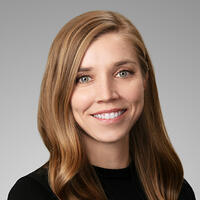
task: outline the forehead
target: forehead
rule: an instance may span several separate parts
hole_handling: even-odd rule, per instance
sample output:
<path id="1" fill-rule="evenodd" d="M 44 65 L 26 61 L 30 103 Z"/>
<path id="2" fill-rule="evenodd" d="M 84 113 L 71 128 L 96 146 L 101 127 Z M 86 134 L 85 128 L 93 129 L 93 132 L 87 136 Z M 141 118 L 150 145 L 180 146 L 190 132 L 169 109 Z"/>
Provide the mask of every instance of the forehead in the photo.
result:
<path id="1" fill-rule="evenodd" d="M 81 66 L 85 66 L 92 65 L 90 66 L 111 64 L 113 62 L 117 62 L 121 60 L 135 60 L 137 63 L 137 58 L 135 49 L 131 42 L 123 37 L 121 34 L 117 33 L 107 33 L 103 35 L 102 35 L 94 41 L 92 43 L 87 50 L 84 56 L 82 61 Z"/>

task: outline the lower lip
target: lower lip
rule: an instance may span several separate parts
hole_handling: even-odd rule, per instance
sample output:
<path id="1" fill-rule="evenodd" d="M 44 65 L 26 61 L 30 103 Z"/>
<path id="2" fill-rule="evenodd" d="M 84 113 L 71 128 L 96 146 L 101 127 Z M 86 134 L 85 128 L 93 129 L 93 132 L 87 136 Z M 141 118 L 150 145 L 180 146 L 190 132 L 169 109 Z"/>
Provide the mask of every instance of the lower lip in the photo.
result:
<path id="1" fill-rule="evenodd" d="M 103 119 L 97 118 L 93 116 L 91 116 L 99 121 L 106 123 L 115 123 L 119 121 L 123 118 L 127 111 L 126 109 L 125 112 L 124 112 L 120 115 L 115 118 L 109 119 Z"/>

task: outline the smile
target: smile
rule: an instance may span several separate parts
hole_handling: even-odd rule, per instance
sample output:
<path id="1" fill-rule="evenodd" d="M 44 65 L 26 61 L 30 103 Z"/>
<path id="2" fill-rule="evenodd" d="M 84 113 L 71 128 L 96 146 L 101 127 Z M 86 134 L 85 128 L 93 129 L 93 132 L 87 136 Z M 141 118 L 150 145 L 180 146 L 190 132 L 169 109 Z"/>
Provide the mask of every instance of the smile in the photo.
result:
<path id="1" fill-rule="evenodd" d="M 121 115 L 127 110 L 126 109 L 116 112 L 104 113 L 92 115 L 94 117 L 98 119 L 105 119 L 106 120 L 113 119 L 117 118 Z"/>

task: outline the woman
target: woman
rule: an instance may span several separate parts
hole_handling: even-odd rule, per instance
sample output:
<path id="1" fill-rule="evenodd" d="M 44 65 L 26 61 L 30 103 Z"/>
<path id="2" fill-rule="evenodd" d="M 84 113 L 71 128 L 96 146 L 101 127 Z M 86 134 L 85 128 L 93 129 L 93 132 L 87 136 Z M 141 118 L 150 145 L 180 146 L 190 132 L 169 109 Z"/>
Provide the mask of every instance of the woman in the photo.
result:
<path id="1" fill-rule="evenodd" d="M 127 19 L 118 13 L 107 11 L 91 11 L 74 18 L 63 27 L 54 40 L 50 50 L 46 69 L 42 83 L 40 97 L 38 113 L 38 128 L 44 142 L 50 153 L 49 161 L 39 169 L 18 180 L 10 192 L 8 198 L 9 200 L 36 199 L 72 200 L 79 199 L 116 200 L 120 199 L 177 200 L 195 199 L 194 192 L 183 176 L 183 169 L 180 161 L 167 135 L 161 111 L 153 67 L 148 53 L 141 36 L 135 26 Z"/>

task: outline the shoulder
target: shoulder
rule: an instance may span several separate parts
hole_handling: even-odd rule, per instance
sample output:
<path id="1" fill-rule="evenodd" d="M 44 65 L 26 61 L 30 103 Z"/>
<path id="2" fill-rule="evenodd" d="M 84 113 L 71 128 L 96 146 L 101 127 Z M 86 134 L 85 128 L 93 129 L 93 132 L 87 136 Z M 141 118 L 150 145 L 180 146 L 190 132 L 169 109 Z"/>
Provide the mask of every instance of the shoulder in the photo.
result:
<path id="1" fill-rule="evenodd" d="M 184 179 L 180 193 L 179 198 L 178 200 L 188 200 L 188 199 L 192 200 L 196 200 L 194 192 L 192 188 L 188 182 Z"/>
<path id="2" fill-rule="evenodd" d="M 18 180 L 17 181 L 11 189 L 8 195 L 8 200 L 23 200 L 27 199 L 32 200 L 38 199 L 36 200 L 57 200 L 56 196 L 54 194 L 50 188 L 48 182 L 48 180 L 47 169 L 43 168 L 40 168 L 35 171 L 23 177 Z"/>

